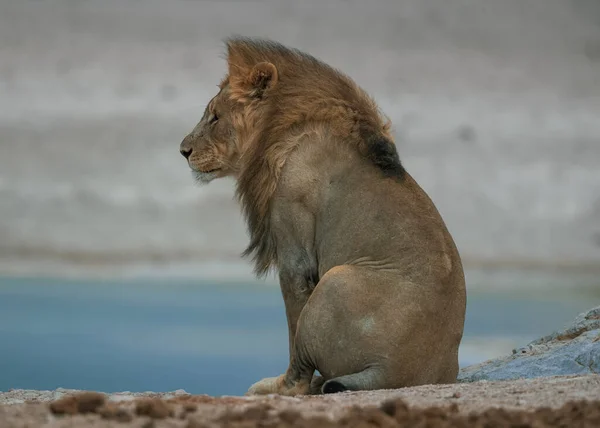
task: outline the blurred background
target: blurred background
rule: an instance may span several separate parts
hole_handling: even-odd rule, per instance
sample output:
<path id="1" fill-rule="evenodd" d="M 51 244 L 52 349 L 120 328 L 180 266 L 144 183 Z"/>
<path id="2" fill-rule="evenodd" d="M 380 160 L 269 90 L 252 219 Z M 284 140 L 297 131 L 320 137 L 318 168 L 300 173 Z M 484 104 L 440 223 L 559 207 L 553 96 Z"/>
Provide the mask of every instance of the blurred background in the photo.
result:
<path id="1" fill-rule="evenodd" d="M 239 257 L 247 242 L 245 226 L 234 197 L 231 179 L 198 188 L 179 150 L 179 143 L 198 121 L 225 70 L 223 38 L 235 34 L 268 37 L 313 54 L 350 75 L 377 100 L 393 122 L 402 163 L 434 200 L 456 241 L 465 263 L 469 301 L 461 358 L 463 367 L 507 352 L 570 321 L 577 313 L 600 303 L 600 8 L 598 0 L 422 0 L 418 1 L 282 0 L 0 0 L 0 388 L 82 388 L 109 391 L 174 390 L 213 394 L 242 394 L 253 381 L 283 372 L 287 365 L 287 330 L 282 300 L 274 277 L 259 281 L 252 277 L 250 264 Z"/>

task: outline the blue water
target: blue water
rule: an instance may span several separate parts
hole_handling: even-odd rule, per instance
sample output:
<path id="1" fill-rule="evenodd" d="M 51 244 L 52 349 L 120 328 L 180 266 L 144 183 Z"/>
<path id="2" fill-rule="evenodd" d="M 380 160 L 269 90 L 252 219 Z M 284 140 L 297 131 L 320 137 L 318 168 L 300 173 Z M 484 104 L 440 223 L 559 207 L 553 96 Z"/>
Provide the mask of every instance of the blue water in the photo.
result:
<path id="1" fill-rule="evenodd" d="M 277 375 L 285 371 L 287 364 L 287 327 L 282 299 L 277 288 L 254 284 L 204 284 L 169 281 L 151 283 L 82 281 L 0 278 L 0 391 L 12 388 L 53 389 L 58 387 L 107 391 L 161 391 L 184 389 L 189 392 L 216 395 L 242 395 L 252 383 L 264 377 Z M 560 327 L 580 312 L 594 305 L 584 296 L 544 301 L 528 298 L 478 294 L 469 296 L 464 340 L 474 337 L 515 336 L 529 341 Z M 477 362 L 477 355 L 461 355 L 461 365 Z"/>

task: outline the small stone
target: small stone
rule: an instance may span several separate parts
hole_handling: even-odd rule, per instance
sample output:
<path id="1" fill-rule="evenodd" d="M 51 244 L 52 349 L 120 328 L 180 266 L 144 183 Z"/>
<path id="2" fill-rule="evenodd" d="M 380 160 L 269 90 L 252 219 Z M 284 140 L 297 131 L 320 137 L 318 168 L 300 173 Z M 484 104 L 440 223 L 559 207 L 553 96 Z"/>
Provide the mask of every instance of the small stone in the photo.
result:
<path id="1" fill-rule="evenodd" d="M 126 410 L 113 403 L 108 403 L 103 406 L 96 411 L 102 418 L 110 420 L 114 420 L 120 422 L 130 422 L 134 417 Z"/>
<path id="2" fill-rule="evenodd" d="M 173 416 L 174 412 L 173 410 L 167 403 L 160 399 L 154 398 L 144 399 L 139 400 L 136 404 L 135 410 L 137 415 L 142 416 L 148 416 L 153 419 L 164 419 L 170 416 Z"/>
<path id="3" fill-rule="evenodd" d="M 279 418 L 283 421 L 289 424 L 292 424 L 301 417 L 300 412 L 290 409 L 285 409 L 279 413 Z"/>
<path id="4" fill-rule="evenodd" d="M 90 391 L 66 396 L 58 400 L 51 402 L 49 406 L 52 413 L 57 414 L 68 414 L 73 415 L 79 413 L 92 413 L 94 412 L 105 403 L 106 399 L 105 395 L 100 393 Z"/>
<path id="5" fill-rule="evenodd" d="M 194 419 L 189 419 L 187 424 L 186 427 L 187 428 L 206 428 L 209 426 L 205 424 Z"/>
<path id="6" fill-rule="evenodd" d="M 197 409 L 197 405 L 194 403 L 185 403 L 183 406 L 183 410 L 187 413 L 191 413 L 196 411 Z"/>

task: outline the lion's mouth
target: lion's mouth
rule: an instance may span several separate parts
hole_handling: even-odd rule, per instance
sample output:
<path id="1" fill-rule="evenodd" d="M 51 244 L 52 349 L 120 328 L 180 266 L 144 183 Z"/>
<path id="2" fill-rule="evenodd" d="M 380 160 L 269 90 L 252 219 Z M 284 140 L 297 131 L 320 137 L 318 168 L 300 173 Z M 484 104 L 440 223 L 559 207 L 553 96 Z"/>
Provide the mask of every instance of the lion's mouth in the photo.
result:
<path id="1" fill-rule="evenodd" d="M 200 169 L 197 169 L 197 172 L 204 174 L 211 174 L 216 173 L 221 170 L 220 168 L 217 168 L 213 169 L 204 170 Z"/>

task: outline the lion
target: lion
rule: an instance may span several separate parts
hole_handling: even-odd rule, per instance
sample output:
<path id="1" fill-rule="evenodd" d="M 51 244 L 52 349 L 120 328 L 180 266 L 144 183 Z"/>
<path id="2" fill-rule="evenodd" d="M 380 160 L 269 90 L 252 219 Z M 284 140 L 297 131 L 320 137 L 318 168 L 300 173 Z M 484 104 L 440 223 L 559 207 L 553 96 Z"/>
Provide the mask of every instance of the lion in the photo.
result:
<path id="1" fill-rule="evenodd" d="M 225 40 L 228 71 L 218 86 L 220 91 L 209 102 L 199 123 L 182 141 L 179 148 L 199 183 L 206 184 L 220 177 L 232 177 L 236 183 L 236 193 L 248 227 L 250 242 L 242 256 L 252 256 L 255 274 L 260 278 L 273 269 L 277 270 L 286 312 L 289 336 L 289 366 L 284 374 L 258 381 L 249 388 L 246 395 L 267 394 L 300 395 L 397 388 L 426 384 L 455 383 L 458 372 L 458 350 L 463 334 L 466 305 L 465 279 L 459 251 L 433 202 L 401 164 L 390 130 L 391 124 L 371 97 L 348 76 L 308 54 L 270 40 L 235 36 Z"/>

